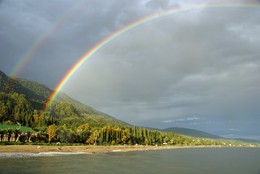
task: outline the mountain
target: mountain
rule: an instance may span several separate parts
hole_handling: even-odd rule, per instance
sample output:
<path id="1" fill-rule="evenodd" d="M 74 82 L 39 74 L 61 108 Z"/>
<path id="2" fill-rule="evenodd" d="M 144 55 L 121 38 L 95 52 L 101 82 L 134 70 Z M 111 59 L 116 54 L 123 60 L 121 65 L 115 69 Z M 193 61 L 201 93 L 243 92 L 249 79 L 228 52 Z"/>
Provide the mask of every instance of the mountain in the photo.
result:
<path id="1" fill-rule="evenodd" d="M 205 132 L 198 130 L 186 128 L 174 127 L 170 128 L 169 128 L 162 130 L 165 131 L 172 132 L 188 136 L 191 136 L 201 138 L 219 139 L 223 139 L 225 138 L 216 135 Z"/>
<path id="2" fill-rule="evenodd" d="M 254 143 L 260 143 L 260 140 L 253 139 L 241 138 L 235 138 L 234 140 L 245 142 Z"/>
<path id="3" fill-rule="evenodd" d="M 24 125 L 32 127 L 37 126 L 34 124 L 35 120 L 40 120 L 40 114 L 42 109 L 53 91 L 44 85 L 37 82 L 15 77 L 10 77 L 1 71 L 0 72 L 0 122 L 7 121 L 16 122 L 20 122 Z M 80 123 L 87 122 L 100 125 L 104 125 L 108 124 L 113 125 L 129 125 L 122 121 L 116 119 L 108 115 L 82 103 L 68 96 L 64 93 L 60 92 L 46 114 L 44 119 L 45 123 L 48 118 L 47 122 L 51 120 L 52 122 L 67 123 L 68 121 L 81 122 Z"/>

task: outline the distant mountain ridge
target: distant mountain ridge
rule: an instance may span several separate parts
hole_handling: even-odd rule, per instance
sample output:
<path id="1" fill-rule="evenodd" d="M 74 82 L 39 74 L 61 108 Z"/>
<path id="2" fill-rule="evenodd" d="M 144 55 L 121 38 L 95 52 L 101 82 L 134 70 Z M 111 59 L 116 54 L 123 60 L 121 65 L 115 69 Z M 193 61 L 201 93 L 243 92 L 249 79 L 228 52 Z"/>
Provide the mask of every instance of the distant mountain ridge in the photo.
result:
<path id="1" fill-rule="evenodd" d="M 162 130 L 164 131 L 168 131 L 184 135 L 189 136 L 201 138 L 219 139 L 225 139 L 225 138 L 212 134 L 202 131 L 193 129 L 185 128 L 175 127 L 171 127 L 173 128 L 169 128 Z"/>
<path id="2" fill-rule="evenodd" d="M 235 138 L 234 140 L 246 142 L 256 143 L 260 143 L 260 140 L 253 139 L 241 138 Z"/>

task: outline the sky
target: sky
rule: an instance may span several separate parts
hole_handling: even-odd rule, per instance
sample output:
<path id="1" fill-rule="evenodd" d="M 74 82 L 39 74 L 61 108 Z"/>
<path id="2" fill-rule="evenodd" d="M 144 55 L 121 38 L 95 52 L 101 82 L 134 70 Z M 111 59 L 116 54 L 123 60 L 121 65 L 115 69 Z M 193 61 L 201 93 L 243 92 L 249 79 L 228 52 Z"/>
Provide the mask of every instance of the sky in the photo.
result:
<path id="1" fill-rule="evenodd" d="M 122 34 L 102 47 L 84 63 L 80 67 L 68 81 L 62 89 L 66 94 L 86 104 L 133 125 L 159 128 L 178 127 L 183 127 L 196 129 L 227 137 L 239 137 L 260 139 L 260 92 L 259 88 L 260 84 L 260 26 L 259 22 L 260 14 L 260 8 L 244 8 L 242 4 L 246 2 L 251 2 L 260 6 L 260 2 L 255 0 L 231 0 L 227 1 L 215 0 L 198 0 L 194 1 L 168 0 L 82 0 L 76 1 L 68 0 L 37 1 L 33 0 L 0 0 L 0 70 L 8 74 L 39 82 L 53 89 L 76 62 L 85 54 L 98 43 L 116 31 L 133 22 L 150 15 L 174 8 L 181 9 L 191 6 L 193 9 L 169 14 L 149 21 Z M 241 3 L 240 7 L 228 7 L 208 8 L 208 4 L 217 3 Z"/>

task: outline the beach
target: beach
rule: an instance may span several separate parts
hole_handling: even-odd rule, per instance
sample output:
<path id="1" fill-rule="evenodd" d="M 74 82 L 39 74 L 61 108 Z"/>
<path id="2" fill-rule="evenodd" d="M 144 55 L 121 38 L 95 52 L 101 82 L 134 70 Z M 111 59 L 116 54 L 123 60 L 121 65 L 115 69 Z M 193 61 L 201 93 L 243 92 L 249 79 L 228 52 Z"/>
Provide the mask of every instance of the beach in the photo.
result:
<path id="1" fill-rule="evenodd" d="M 27 145 L 4 145 L 0 146 L 0 153 L 30 153 L 51 152 L 82 152 L 94 154 L 95 153 L 117 152 L 137 151 L 154 150 L 172 149 L 187 148 L 212 148 L 225 147 L 223 146 L 146 146 L 142 145 L 126 146 L 96 146 L 92 145 L 80 146 L 53 146 Z"/>

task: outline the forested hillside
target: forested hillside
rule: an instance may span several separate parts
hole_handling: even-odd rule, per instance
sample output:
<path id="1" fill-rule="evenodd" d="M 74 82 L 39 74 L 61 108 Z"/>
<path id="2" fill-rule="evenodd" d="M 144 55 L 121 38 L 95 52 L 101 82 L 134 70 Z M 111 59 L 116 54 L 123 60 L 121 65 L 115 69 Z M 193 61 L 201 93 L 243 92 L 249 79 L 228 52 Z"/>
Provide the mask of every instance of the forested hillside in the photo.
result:
<path id="1" fill-rule="evenodd" d="M 70 117 L 82 117 L 89 119 L 89 117 L 93 117 L 97 122 L 100 121 L 107 123 L 118 124 L 126 124 L 108 115 L 96 110 L 77 101 L 69 97 L 63 93 L 58 94 L 54 103 L 45 115 L 44 115 L 46 119 L 41 118 L 40 114 L 42 109 L 47 101 L 52 92 L 52 90 L 45 86 L 36 82 L 12 77 L 9 77 L 0 71 L 0 83 L 1 109 L 0 122 L 9 120 L 14 122 L 17 121 L 24 125 L 37 127 L 36 122 L 41 122 L 39 126 L 44 125 L 42 119 L 49 124 L 56 122 L 56 123 L 65 118 Z M 16 97 L 18 100 L 14 101 Z M 18 114 L 20 118 L 18 118 Z"/>

